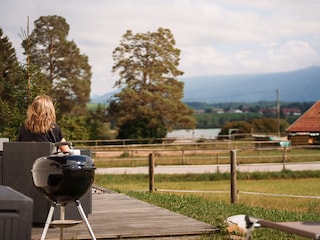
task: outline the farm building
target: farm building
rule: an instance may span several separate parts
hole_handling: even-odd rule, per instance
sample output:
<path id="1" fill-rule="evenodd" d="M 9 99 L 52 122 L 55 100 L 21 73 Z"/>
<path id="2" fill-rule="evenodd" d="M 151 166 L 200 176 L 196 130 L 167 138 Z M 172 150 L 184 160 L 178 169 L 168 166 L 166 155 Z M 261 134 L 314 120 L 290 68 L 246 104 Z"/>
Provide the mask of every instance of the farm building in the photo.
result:
<path id="1" fill-rule="evenodd" d="M 292 124 L 288 127 L 286 131 L 288 132 L 288 140 L 292 141 L 291 142 L 291 145 L 301 145 L 316 144 L 320 144 L 320 101 L 318 101 L 314 104 L 302 115 Z"/>

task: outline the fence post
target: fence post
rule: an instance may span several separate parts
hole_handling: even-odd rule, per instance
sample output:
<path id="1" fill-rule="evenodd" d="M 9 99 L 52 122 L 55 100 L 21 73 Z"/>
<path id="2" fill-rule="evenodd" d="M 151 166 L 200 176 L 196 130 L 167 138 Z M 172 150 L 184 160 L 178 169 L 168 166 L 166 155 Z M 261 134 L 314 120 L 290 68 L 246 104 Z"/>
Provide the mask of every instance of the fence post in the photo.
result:
<path id="1" fill-rule="evenodd" d="M 149 153 L 149 192 L 153 192 L 155 190 L 154 185 L 154 153 Z"/>
<path id="2" fill-rule="evenodd" d="M 237 199 L 237 171 L 236 166 L 237 168 L 236 150 L 231 150 L 230 153 L 230 170 L 231 176 L 230 174 L 231 180 L 231 203 L 234 204 L 236 203 Z"/>
<path id="3" fill-rule="evenodd" d="M 287 169 L 286 168 L 285 166 L 287 159 L 287 150 L 286 146 L 284 146 L 283 151 L 283 155 L 282 159 L 283 165 L 283 170 Z"/>
<path id="4" fill-rule="evenodd" d="M 184 148 L 182 148 L 182 165 L 186 164 L 185 163 L 185 159 Z"/>

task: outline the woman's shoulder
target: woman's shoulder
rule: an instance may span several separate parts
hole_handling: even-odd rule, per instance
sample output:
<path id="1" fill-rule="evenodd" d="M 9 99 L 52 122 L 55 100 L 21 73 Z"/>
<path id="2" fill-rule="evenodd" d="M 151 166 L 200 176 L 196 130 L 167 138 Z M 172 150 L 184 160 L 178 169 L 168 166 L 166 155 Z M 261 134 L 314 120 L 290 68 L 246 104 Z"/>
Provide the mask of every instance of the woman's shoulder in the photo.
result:
<path id="1" fill-rule="evenodd" d="M 53 129 L 58 130 L 60 130 L 61 129 L 59 125 L 57 123 L 53 123 Z"/>
<path id="2" fill-rule="evenodd" d="M 21 134 L 27 132 L 27 130 L 24 124 L 20 126 L 19 130 L 19 134 Z"/>
<path id="3" fill-rule="evenodd" d="M 54 136 L 57 142 L 58 141 L 62 141 L 60 140 L 64 137 L 63 136 L 60 126 L 57 124 L 55 124 L 53 129 L 52 130 L 54 134 Z"/>

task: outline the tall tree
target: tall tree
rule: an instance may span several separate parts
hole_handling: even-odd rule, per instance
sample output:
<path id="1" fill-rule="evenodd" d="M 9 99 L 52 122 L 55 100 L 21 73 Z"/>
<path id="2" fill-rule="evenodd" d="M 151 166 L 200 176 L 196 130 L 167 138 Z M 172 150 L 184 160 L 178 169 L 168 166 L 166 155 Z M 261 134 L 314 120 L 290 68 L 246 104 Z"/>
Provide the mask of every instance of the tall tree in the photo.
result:
<path id="1" fill-rule="evenodd" d="M 83 114 L 86 109 L 86 104 L 90 99 L 91 72 L 91 68 L 88 62 L 88 57 L 80 52 L 74 41 L 68 41 L 67 38 L 69 31 L 69 26 L 64 18 L 59 16 L 54 15 L 52 16 L 43 16 L 34 22 L 35 27 L 28 39 L 30 41 L 24 40 L 22 44 L 26 52 L 30 53 L 30 62 L 40 68 L 41 72 L 45 74 L 51 86 L 49 93 L 59 104 L 60 112 L 63 114 L 69 114 L 73 113 L 74 115 Z"/>
<path id="2" fill-rule="evenodd" d="M 0 96 L 0 135 L 3 137 L 14 138 L 17 130 L 19 128 L 25 113 L 25 106 L 27 106 L 27 101 L 23 97 L 24 92 L 25 94 L 26 87 L 25 83 L 21 77 L 21 73 L 23 70 L 19 65 L 16 55 L 15 49 L 13 48 L 11 43 L 8 37 L 3 35 L 3 31 L 1 27 L 0 30 Z"/>
<path id="3" fill-rule="evenodd" d="M 115 94 L 110 101 L 108 109 L 108 114 L 111 120 L 119 129 L 118 138 L 140 138 L 165 137 L 167 132 L 177 127 L 184 128 L 194 128 L 195 124 L 195 120 L 192 115 L 193 111 L 182 102 L 184 84 L 176 79 L 184 73 L 178 69 L 180 58 L 180 50 L 175 47 L 175 41 L 173 35 L 169 29 L 160 28 L 155 32 L 151 32 L 134 34 L 129 30 L 124 34 L 119 46 L 114 49 L 113 53 L 114 65 L 112 71 L 119 74 L 119 79 L 115 82 L 115 87 L 121 88 L 120 92 Z"/>
<path id="4" fill-rule="evenodd" d="M 6 100 L 6 99 L 11 100 L 15 102 L 16 100 L 12 98 L 12 87 L 19 83 L 17 80 L 17 72 L 19 68 L 19 64 L 17 59 L 15 50 L 12 46 L 11 42 L 9 41 L 8 37 L 3 35 L 3 31 L 0 27 L 0 49 L 1 53 L 0 58 L 0 89 L 1 99 Z"/>
<path id="5" fill-rule="evenodd" d="M 40 93 L 45 93 L 45 91 L 48 87 L 48 82 L 40 72 L 35 66 L 29 66 L 31 70 L 31 80 L 29 85 L 28 80 L 28 76 L 27 65 L 19 64 L 15 50 L 7 37 L 3 35 L 2 29 L 0 27 L 0 49 L 1 53 L 0 58 L 0 132 L 1 136 L 10 138 L 15 140 L 15 136 L 25 117 L 26 110 L 31 98 Z"/>

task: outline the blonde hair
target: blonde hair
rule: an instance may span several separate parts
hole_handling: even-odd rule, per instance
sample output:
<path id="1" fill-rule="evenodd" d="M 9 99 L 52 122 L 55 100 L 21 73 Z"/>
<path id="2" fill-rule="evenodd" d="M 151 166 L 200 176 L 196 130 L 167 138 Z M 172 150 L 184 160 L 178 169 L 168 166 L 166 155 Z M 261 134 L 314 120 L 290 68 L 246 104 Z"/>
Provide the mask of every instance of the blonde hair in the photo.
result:
<path id="1" fill-rule="evenodd" d="M 37 96 L 29 106 L 27 112 L 27 116 L 24 124 L 26 129 L 27 130 L 34 133 L 40 134 L 44 134 L 53 129 L 56 121 L 56 117 L 55 110 L 52 100 L 49 96 L 45 95 L 40 95 L 42 96 Z"/>

